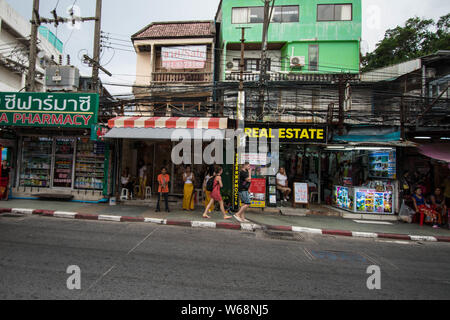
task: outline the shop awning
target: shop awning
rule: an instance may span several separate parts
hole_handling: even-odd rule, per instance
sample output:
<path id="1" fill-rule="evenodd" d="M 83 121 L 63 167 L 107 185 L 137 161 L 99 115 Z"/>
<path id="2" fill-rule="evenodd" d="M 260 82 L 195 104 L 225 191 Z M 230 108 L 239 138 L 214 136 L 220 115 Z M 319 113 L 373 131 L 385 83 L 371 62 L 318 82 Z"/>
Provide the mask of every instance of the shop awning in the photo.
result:
<path id="1" fill-rule="evenodd" d="M 116 117 L 108 121 L 108 126 L 111 128 L 157 128 L 180 129 L 227 129 L 228 123 L 228 118 L 212 118 L 184 117 Z"/>
<path id="2" fill-rule="evenodd" d="M 346 135 L 341 135 L 343 136 L 336 135 L 333 137 L 333 141 L 338 142 L 363 142 L 367 143 L 374 142 L 388 142 L 399 141 L 401 138 L 401 133 L 395 128 L 389 128 L 367 127 L 361 127 L 359 128 L 351 128 Z"/>
<path id="3" fill-rule="evenodd" d="M 108 125 L 111 129 L 105 136 L 105 138 L 132 139 L 144 139 L 163 140 L 175 138 L 176 139 L 208 139 L 225 140 L 225 129 L 227 129 L 228 122 L 228 118 L 198 118 L 176 117 L 118 117 L 108 121 Z"/>
<path id="4" fill-rule="evenodd" d="M 446 162 L 450 165 L 450 143 L 431 143 L 429 144 L 424 144 L 419 146 L 418 149 L 420 153 L 430 158 Z"/>

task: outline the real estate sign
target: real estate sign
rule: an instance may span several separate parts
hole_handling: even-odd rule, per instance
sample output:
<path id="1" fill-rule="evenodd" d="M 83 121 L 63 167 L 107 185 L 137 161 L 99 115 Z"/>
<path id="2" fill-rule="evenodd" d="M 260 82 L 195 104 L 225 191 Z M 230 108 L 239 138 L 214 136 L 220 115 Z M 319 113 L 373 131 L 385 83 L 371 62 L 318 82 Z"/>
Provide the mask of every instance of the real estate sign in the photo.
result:
<path id="1" fill-rule="evenodd" d="M 162 64 L 163 68 L 170 69 L 204 69 L 207 58 L 207 49 L 206 45 L 199 45 L 195 46 L 182 46 L 162 47 L 161 51 L 162 53 Z"/>
<path id="2" fill-rule="evenodd" d="M 0 92 L 0 126 L 22 126 L 45 127 L 84 128 L 91 128 L 91 126 L 97 123 L 99 102 L 98 94 L 80 93 L 28 93 L 6 92 Z"/>

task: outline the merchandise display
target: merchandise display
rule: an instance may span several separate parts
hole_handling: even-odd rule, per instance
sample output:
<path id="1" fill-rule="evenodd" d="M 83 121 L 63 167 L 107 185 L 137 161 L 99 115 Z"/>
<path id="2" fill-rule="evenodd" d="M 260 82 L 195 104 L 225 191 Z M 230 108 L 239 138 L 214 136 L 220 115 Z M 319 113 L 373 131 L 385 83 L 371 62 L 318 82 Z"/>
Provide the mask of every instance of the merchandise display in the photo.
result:
<path id="1" fill-rule="evenodd" d="M 53 140 L 50 138 L 39 137 L 41 138 L 32 137 L 28 137 L 23 139 L 22 150 L 22 161 L 20 177 L 20 185 L 28 187 L 50 187 L 50 176 L 52 153 L 52 146 Z"/>
<path id="2" fill-rule="evenodd" d="M 396 154 L 395 150 L 390 152 L 375 152 L 369 154 L 369 177 L 376 178 L 396 179 Z"/>
<path id="3" fill-rule="evenodd" d="M 104 163 L 105 159 L 104 155 L 105 151 L 105 144 L 101 142 L 94 142 L 87 140 L 89 139 L 78 138 L 76 162 L 75 179 L 75 189 L 92 189 L 99 190 L 103 189 L 104 169 Z"/>
<path id="4" fill-rule="evenodd" d="M 73 159 L 74 143 L 74 139 L 64 139 L 56 139 L 55 144 L 55 162 L 53 183 L 53 187 L 72 188 L 72 173 Z"/>

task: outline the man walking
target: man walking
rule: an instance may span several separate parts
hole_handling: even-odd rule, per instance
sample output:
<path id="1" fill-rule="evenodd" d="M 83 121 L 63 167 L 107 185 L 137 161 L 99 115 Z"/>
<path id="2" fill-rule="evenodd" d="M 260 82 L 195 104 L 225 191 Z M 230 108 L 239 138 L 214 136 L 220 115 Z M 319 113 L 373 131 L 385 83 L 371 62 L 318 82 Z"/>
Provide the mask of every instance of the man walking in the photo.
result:
<path id="1" fill-rule="evenodd" d="M 249 163 L 246 162 L 242 167 L 239 176 L 239 195 L 242 205 L 239 211 L 235 214 L 235 218 L 240 222 L 250 222 L 245 219 L 244 213 L 251 204 L 249 194 L 249 190 L 251 183 L 251 169 Z"/>

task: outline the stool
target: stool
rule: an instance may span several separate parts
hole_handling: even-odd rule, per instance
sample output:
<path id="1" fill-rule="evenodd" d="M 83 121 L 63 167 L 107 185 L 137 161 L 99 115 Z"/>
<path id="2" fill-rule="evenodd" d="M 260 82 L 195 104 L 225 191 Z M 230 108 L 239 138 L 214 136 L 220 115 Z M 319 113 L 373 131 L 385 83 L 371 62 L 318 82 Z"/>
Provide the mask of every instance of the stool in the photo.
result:
<path id="1" fill-rule="evenodd" d="M 151 197 L 151 187 L 147 186 L 145 189 L 145 199 L 150 199 Z"/>
<path id="2" fill-rule="evenodd" d="M 201 189 L 196 189 L 195 192 L 195 197 L 194 202 L 196 205 L 200 202 L 203 197 L 203 190 Z"/>
<path id="3" fill-rule="evenodd" d="M 128 200 L 129 192 L 127 188 L 122 188 L 121 193 L 120 200 Z"/>

